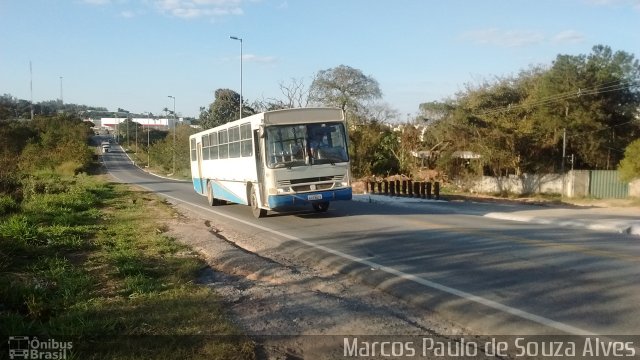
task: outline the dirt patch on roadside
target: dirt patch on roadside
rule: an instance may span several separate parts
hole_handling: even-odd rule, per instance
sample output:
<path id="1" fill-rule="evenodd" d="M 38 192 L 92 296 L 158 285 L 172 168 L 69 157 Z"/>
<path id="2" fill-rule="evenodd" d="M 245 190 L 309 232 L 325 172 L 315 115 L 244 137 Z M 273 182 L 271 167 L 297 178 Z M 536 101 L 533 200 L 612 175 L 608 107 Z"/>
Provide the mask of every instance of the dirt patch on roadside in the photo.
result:
<path id="1" fill-rule="evenodd" d="M 205 219 L 185 208 L 179 208 L 184 215 L 170 222 L 168 235 L 172 236 L 203 254 L 210 267 L 203 270 L 199 281 L 215 289 L 232 313 L 233 321 L 255 340 L 258 346 L 258 357 L 264 359 L 332 358 L 343 355 L 342 348 L 326 348 L 320 335 L 416 335 L 438 337 L 442 334 L 454 335 L 466 333 L 465 329 L 423 309 L 416 309 L 393 296 L 359 283 L 345 275 L 297 264 L 295 259 L 283 260 L 286 256 L 268 257 L 245 250 L 245 244 L 253 244 L 261 242 L 253 236 L 240 233 L 220 221 Z"/>

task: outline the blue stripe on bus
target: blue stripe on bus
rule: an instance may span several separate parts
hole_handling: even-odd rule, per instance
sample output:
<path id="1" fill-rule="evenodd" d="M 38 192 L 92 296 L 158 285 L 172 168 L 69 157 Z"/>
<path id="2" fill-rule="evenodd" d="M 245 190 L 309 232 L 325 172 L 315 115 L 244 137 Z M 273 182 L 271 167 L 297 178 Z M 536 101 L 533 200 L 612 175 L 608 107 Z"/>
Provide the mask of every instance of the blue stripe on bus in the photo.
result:
<path id="1" fill-rule="evenodd" d="M 276 195 L 272 195 L 268 196 L 268 203 L 270 208 L 275 210 L 276 209 L 296 205 L 304 205 L 313 203 L 342 200 L 352 200 L 352 188 L 344 188 L 346 189 L 341 189 L 325 191 L 309 192 L 298 194 Z M 322 200 L 308 200 L 308 195 L 322 195 Z"/>
<path id="2" fill-rule="evenodd" d="M 202 195 L 206 195 L 206 184 L 202 181 L 205 179 L 197 178 L 193 178 L 193 182 L 194 190 L 198 193 Z"/>
<path id="3" fill-rule="evenodd" d="M 247 205 L 248 203 L 247 201 L 236 194 L 218 182 L 219 181 L 212 180 L 212 187 L 214 195 L 217 199 L 222 199 L 236 203 L 241 204 Z"/>
<path id="4" fill-rule="evenodd" d="M 217 181 L 212 181 L 212 189 L 216 198 L 221 199 L 240 204 L 248 205 L 248 202 L 221 184 Z M 198 193 L 202 195 L 207 195 L 206 188 L 206 183 L 207 179 L 193 178 L 193 182 L 194 190 Z M 200 189 L 204 189 L 201 193 Z"/>

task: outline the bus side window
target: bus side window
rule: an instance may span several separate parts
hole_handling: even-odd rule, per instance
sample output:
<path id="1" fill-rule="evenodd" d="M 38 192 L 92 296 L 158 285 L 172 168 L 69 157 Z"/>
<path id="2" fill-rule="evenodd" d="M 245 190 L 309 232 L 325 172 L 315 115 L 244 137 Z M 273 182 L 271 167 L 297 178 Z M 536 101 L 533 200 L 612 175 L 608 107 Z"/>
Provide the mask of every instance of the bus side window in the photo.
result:
<path id="1" fill-rule="evenodd" d="M 218 136 L 216 132 L 214 132 L 209 134 L 210 144 L 210 159 L 218 159 Z"/>
<path id="2" fill-rule="evenodd" d="M 253 155 L 252 148 L 252 144 L 251 127 L 249 123 L 241 124 L 240 128 L 241 150 L 241 157 L 250 157 Z"/>
<path id="3" fill-rule="evenodd" d="M 204 160 L 208 160 L 209 158 L 209 136 L 207 135 L 203 135 L 201 140 L 202 144 L 202 159 Z"/>
<path id="4" fill-rule="evenodd" d="M 197 155 L 196 144 L 196 140 L 197 139 L 193 138 L 190 140 L 191 154 L 191 161 L 197 161 Z"/>
<path id="5" fill-rule="evenodd" d="M 226 129 L 218 131 L 218 137 L 219 157 L 221 159 L 227 159 L 228 157 L 228 134 Z"/>

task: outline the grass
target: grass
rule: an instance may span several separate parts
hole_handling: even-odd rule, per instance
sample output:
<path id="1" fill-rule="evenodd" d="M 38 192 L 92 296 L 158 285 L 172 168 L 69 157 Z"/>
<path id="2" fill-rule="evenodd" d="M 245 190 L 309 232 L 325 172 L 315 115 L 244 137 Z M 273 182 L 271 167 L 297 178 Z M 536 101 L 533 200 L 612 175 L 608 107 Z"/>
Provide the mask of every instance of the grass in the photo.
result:
<path id="1" fill-rule="evenodd" d="M 210 288 L 196 284 L 197 275 L 206 264 L 195 252 L 165 234 L 166 221 L 175 215 L 172 209 L 153 195 L 84 175 L 56 179 L 46 175 L 27 179 L 23 186 L 24 199 L 20 202 L 3 200 L 8 211 L 0 212 L 0 294 L 0 334 L 4 336 L 21 335 L 58 338 L 74 341 L 70 358 L 151 359 L 254 359 L 253 345 L 230 321 L 217 296 Z"/>
<path id="2" fill-rule="evenodd" d="M 16 201 L 11 197 L 7 195 L 1 194 L 0 195 L 0 216 L 11 213 L 12 212 L 17 210 L 18 208 Z"/>

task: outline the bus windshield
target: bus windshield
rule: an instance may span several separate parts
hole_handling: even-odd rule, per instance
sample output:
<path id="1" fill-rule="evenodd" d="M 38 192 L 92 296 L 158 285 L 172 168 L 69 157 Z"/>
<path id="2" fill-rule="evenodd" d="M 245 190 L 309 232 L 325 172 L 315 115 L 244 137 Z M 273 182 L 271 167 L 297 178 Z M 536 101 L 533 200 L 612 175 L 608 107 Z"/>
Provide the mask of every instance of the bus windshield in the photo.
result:
<path id="1" fill-rule="evenodd" d="M 326 123 L 316 123 L 304 125 L 293 125 L 271 126 L 266 129 L 267 164 L 269 168 L 276 168 L 323 164 L 332 164 L 348 161 L 348 156 L 344 126 L 339 122 L 328 122 Z"/>

